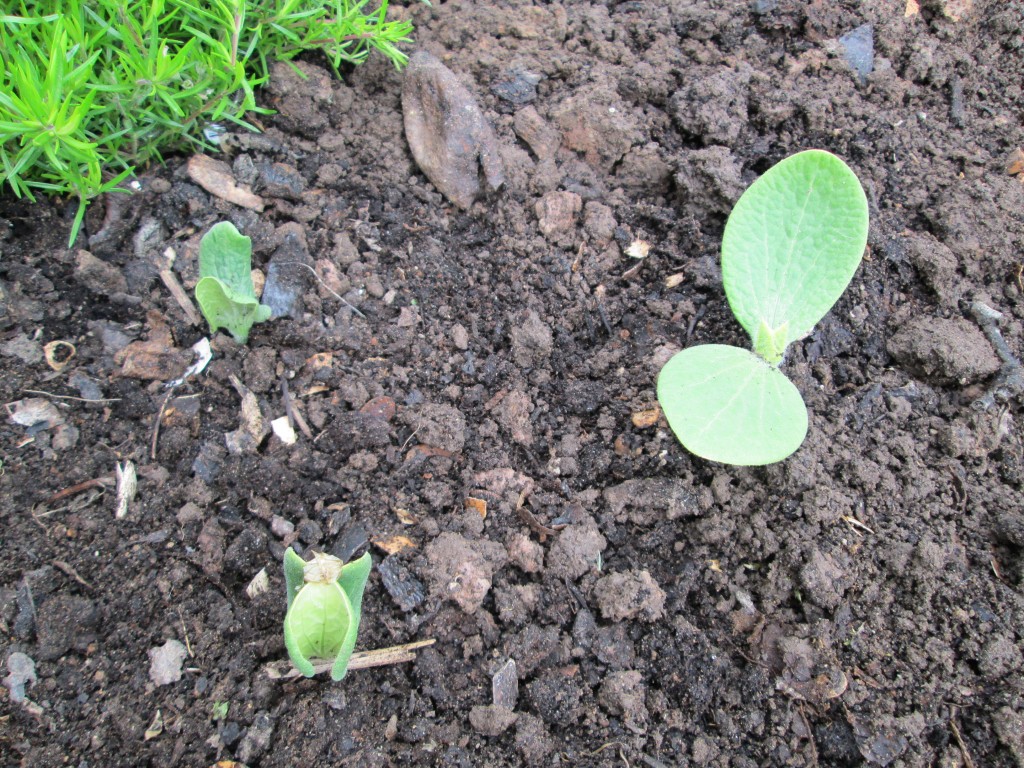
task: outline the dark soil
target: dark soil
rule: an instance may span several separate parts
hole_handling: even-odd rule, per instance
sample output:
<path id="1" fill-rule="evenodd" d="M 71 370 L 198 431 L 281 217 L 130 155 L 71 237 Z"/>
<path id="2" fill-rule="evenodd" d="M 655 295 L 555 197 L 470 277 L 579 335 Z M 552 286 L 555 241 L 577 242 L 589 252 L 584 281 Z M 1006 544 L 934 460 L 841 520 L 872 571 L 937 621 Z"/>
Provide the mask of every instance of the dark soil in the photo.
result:
<path id="1" fill-rule="evenodd" d="M 0 203 L 0 396 L 40 410 L 41 425 L 0 424 L 0 664 L 35 663 L 35 682 L 0 688 L 0 761 L 4 766 L 207 766 L 222 758 L 257 766 L 694 766 L 1024 766 L 1024 528 L 1021 394 L 1007 353 L 1024 356 L 1024 183 L 1005 164 L 1024 141 L 1024 2 L 999 0 L 920 0 L 920 11 L 905 17 L 903 1 L 436 2 L 393 9 L 417 21 L 416 42 L 442 60 L 478 99 L 500 142 L 506 185 L 464 211 L 447 202 L 417 170 L 402 131 L 401 76 L 379 56 L 337 81 L 312 61 L 305 81 L 281 66 L 263 98 L 278 111 L 260 136 L 233 136 L 227 156 L 235 175 L 269 203 L 260 214 L 213 197 L 191 182 L 182 157 L 141 177 L 142 193 L 93 206 L 78 245 L 65 247 L 74 205 Z M 700 342 L 746 344 L 721 292 L 717 251 L 728 210 L 745 187 L 779 159 L 811 146 L 839 153 L 862 178 L 872 209 L 869 251 L 849 290 L 811 337 L 794 346 L 785 367 L 812 411 L 808 442 L 788 461 L 757 470 L 713 465 L 687 454 L 654 414 L 656 372 L 675 350 Z M 368 547 L 374 556 L 358 647 L 365 650 L 434 637 L 413 663 L 298 681 L 271 680 L 265 665 L 284 659 L 282 554 L 286 545 L 350 556 Z M 255 326 L 246 348 L 217 335 L 213 363 L 167 396 L 207 328 L 190 322 L 157 273 L 167 247 L 186 291 L 195 286 L 198 237 L 225 218 L 254 239 L 255 267 L 305 260 L 297 316 Z M 283 382 L 311 430 L 290 447 L 275 436 L 239 434 L 242 400 L 231 376 L 256 396 L 265 421 L 285 415 Z M 847 63 L 839 37 L 872 23 L 875 66 L 863 80 Z M 139 467 L 138 493 L 123 519 L 115 519 L 114 465 L 130 460 Z M 491 677 L 514 659 L 513 708 L 493 707 Z M 61 339 L 78 352 L 61 373 L 43 359 L 43 345 Z M 637 238 L 652 246 L 640 268 L 623 250 Z M 266 567 L 271 589 L 251 599 L 245 586 Z M 172 657 L 159 686 L 151 674 L 151 652 Z M 979 302 L 1003 315 L 998 328 L 978 318 Z"/>

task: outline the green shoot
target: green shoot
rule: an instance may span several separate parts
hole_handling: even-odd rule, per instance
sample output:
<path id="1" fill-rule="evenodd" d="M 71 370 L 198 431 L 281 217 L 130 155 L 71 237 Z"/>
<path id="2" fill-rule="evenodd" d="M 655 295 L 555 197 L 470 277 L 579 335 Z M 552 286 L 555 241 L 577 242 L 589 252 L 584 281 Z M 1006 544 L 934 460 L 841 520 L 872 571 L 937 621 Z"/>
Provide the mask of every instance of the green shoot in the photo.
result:
<path id="1" fill-rule="evenodd" d="M 782 460 L 797 450 L 807 434 L 807 409 L 796 387 L 779 370 L 789 343 L 806 336 L 842 295 L 858 267 L 867 241 L 868 203 L 857 177 L 841 159 L 821 150 L 810 150 L 783 160 L 758 179 L 740 198 L 729 217 L 723 238 L 722 269 L 724 288 L 733 313 L 751 337 L 754 352 L 721 345 L 698 346 L 681 351 L 666 364 L 658 378 L 658 397 L 671 428 L 685 448 L 708 460 L 740 465 L 762 465 Z"/>
<path id="2" fill-rule="evenodd" d="M 270 319 L 271 308 L 261 304 L 256 297 L 251 272 L 251 239 L 243 235 L 229 222 L 220 222 L 212 227 L 200 240 L 199 267 L 200 279 L 195 288 L 196 299 L 213 332 L 225 327 L 239 344 L 246 344 L 252 324 Z"/>
<path id="3" fill-rule="evenodd" d="M 411 22 L 386 20 L 388 0 L 381 0 L 376 10 L 368 10 L 366 0 L 42 0 L 12 0 L 0 12 L 0 184 L 7 184 L 16 196 L 35 200 L 35 193 L 77 196 L 79 204 L 70 239 L 75 241 L 89 200 L 113 190 L 139 166 L 174 151 L 212 147 L 202 131 L 218 121 L 253 129 L 246 116 L 268 112 L 256 106 L 255 89 L 267 80 L 271 59 L 290 60 L 305 51 L 321 50 L 336 70 L 343 64 L 359 64 L 375 49 L 400 68 L 407 59 L 398 46 L 410 42 Z"/>
<path id="4" fill-rule="evenodd" d="M 285 551 L 284 564 L 288 608 L 284 623 L 285 644 L 294 665 L 304 676 L 311 677 L 315 674 L 313 659 L 334 659 L 331 672 L 332 680 L 339 681 L 344 677 L 354 648 L 361 616 L 362 597 L 372 563 L 369 553 L 357 560 L 344 564 L 337 557 L 315 552 L 313 561 L 305 562 L 290 547 Z"/>

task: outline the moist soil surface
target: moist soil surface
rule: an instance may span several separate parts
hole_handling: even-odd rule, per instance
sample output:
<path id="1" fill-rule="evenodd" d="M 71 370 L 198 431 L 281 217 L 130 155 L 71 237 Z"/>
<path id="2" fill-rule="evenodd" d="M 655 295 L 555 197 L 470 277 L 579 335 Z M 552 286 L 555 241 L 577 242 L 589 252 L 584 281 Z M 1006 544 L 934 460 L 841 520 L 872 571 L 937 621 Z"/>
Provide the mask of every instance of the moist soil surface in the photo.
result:
<path id="1" fill-rule="evenodd" d="M 416 21 L 416 44 L 442 61 L 474 97 L 495 132 L 505 183 L 463 209 L 449 202 L 417 168 L 403 129 L 402 76 L 379 56 L 337 78 L 317 59 L 279 68 L 263 93 L 265 133 L 226 136 L 217 160 L 264 201 L 263 212 L 237 206 L 199 187 L 182 156 L 139 175 L 140 192 L 95 202 L 76 246 L 66 247 L 75 204 L 0 202 L 0 394 L 8 405 L 1 427 L 0 746 L 3 766 L 314 766 L 1024 766 L 1024 536 L 1020 358 L 1024 300 L 1024 176 L 1011 153 L 1024 145 L 1024 3 L 992 0 L 536 2 L 437 2 L 391 9 Z M 809 437 L 790 459 L 761 469 L 715 465 L 686 453 L 656 409 L 655 376 L 672 353 L 694 343 L 748 344 L 726 306 L 718 250 L 727 213 L 744 188 L 782 158 L 809 147 L 840 154 L 863 180 L 872 216 L 868 250 L 850 288 L 812 334 L 790 348 L 783 367 L 810 407 Z M 330 677 L 272 679 L 267 666 L 285 662 L 283 553 L 286 547 L 372 557 L 358 650 L 433 639 L 412 661 Z M 167 285 L 195 286 L 199 237 L 223 219 L 253 238 L 255 268 L 282 294 L 291 314 L 254 327 L 247 346 L 215 334 L 212 363 L 176 386 L 209 328 L 191 319 Z M 116 466 L 137 468 L 137 493 L 119 511 Z M 293 445 L 267 426 L 291 411 L 297 430 Z M 625 254 L 637 239 L 651 246 L 644 260 Z M 264 571 L 268 589 L 246 589 Z"/>

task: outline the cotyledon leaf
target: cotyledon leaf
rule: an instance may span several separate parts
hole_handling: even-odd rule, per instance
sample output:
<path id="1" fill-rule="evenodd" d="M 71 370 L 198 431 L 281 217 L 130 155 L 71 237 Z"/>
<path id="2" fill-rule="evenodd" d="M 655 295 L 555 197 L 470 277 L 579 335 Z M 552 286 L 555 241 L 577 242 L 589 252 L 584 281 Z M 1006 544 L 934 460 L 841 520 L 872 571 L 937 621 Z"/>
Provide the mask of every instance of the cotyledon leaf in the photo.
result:
<path id="1" fill-rule="evenodd" d="M 673 356 L 661 371 L 657 384 L 658 398 L 669 424 L 676 436 L 688 451 L 709 460 L 737 465 L 764 465 L 782 460 L 797 450 L 805 438 L 808 426 L 807 410 L 799 391 L 778 369 L 748 350 L 724 345 L 703 345 L 686 349 Z"/>
<path id="2" fill-rule="evenodd" d="M 730 215 L 722 238 L 722 281 L 733 313 L 754 341 L 755 347 L 775 365 L 787 343 L 805 336 L 830 309 L 848 285 L 864 253 L 868 229 L 868 209 L 866 197 L 857 176 L 839 157 L 821 150 L 808 150 L 784 159 L 756 180 L 741 196 Z"/>
<path id="3" fill-rule="evenodd" d="M 303 675 L 311 676 L 316 672 L 311 659 L 334 659 L 331 678 L 336 681 L 344 678 L 356 641 L 361 615 L 362 596 L 372 563 L 369 554 L 342 566 L 340 559 L 316 553 L 312 562 L 305 562 L 290 548 L 285 551 L 284 565 L 288 609 L 284 624 L 285 644 L 292 662 Z"/>
<path id="4" fill-rule="evenodd" d="M 251 274 L 251 239 L 243 235 L 229 222 L 221 222 L 212 226 L 200 241 L 199 264 L 200 279 L 195 288 L 196 299 L 213 332 L 225 327 L 239 344 L 246 344 L 252 324 L 270 319 L 271 309 L 257 300 Z"/>

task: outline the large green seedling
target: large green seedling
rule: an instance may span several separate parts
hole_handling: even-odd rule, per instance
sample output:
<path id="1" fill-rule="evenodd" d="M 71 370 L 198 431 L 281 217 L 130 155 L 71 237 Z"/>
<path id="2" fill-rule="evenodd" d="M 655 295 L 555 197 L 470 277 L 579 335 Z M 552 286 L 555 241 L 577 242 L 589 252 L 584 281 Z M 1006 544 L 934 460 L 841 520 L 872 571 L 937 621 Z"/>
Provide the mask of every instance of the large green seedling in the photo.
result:
<path id="1" fill-rule="evenodd" d="M 811 150 L 796 154 L 778 163 L 750 186 L 737 202 L 725 227 L 722 248 L 722 276 L 731 311 L 752 339 L 753 351 L 722 345 L 693 346 L 673 356 L 659 374 L 657 396 L 674 434 L 689 451 L 709 460 L 738 465 L 762 465 L 780 461 L 799 449 L 806 435 L 809 415 L 799 391 L 778 368 L 790 343 L 806 336 L 843 293 L 861 261 L 869 229 L 867 199 L 856 175 L 841 159 L 825 151 Z"/>
<path id="2" fill-rule="evenodd" d="M 330 675 L 334 681 L 344 678 L 354 647 L 360 622 L 362 597 L 372 562 L 368 552 L 356 560 L 343 565 L 341 559 L 316 552 L 312 561 L 306 562 L 289 547 L 285 552 L 284 563 L 288 608 L 284 623 L 285 644 L 293 664 L 304 676 L 311 677 L 316 673 L 312 659 L 334 659 Z"/>
<path id="3" fill-rule="evenodd" d="M 243 235 L 229 222 L 220 222 L 212 227 L 200 240 L 199 267 L 200 279 L 195 288 L 196 300 L 213 333 L 222 327 L 227 329 L 239 344 L 246 344 L 252 324 L 270 319 L 271 308 L 261 304 L 256 297 L 251 274 L 251 239 Z"/>

